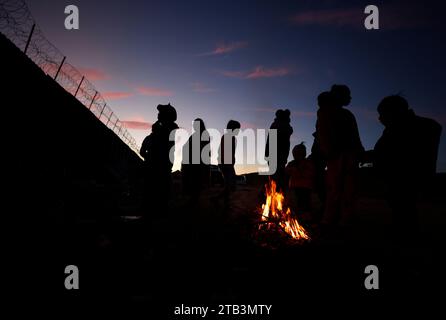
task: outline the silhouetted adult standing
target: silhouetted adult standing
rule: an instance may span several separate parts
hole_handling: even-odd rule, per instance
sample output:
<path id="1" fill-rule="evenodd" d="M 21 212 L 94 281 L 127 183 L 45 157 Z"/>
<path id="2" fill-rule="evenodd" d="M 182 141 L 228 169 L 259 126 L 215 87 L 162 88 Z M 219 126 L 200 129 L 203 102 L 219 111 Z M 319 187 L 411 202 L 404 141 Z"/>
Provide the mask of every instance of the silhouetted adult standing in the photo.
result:
<path id="1" fill-rule="evenodd" d="M 314 139 L 309 158 L 314 163 L 315 173 L 315 190 L 322 204 L 322 212 L 324 211 L 326 198 L 326 174 L 325 169 L 327 165 L 327 160 L 322 153 L 320 149 L 319 142 L 317 126 L 318 126 L 318 121 L 316 124 L 316 130 L 313 134 Z M 332 94 L 329 92 L 322 92 L 317 99 L 319 108 L 334 108 Z"/>
<path id="2" fill-rule="evenodd" d="M 344 85 L 333 85 L 330 92 L 332 103 L 328 103 L 319 109 L 317 115 L 317 124 L 316 133 L 319 149 L 322 156 L 326 161 L 327 168 L 326 175 L 326 183 L 327 191 L 326 200 L 322 222 L 325 225 L 339 223 L 339 225 L 344 226 L 348 223 L 355 210 L 356 202 L 357 176 L 360 157 L 364 151 L 360 138 L 356 120 L 353 114 L 343 107 L 350 105 L 351 99 L 350 89 Z"/>
<path id="3" fill-rule="evenodd" d="M 230 120 L 227 125 L 226 129 L 227 129 L 223 136 L 222 135 L 221 142 L 219 148 L 218 158 L 219 168 L 224 178 L 224 191 L 223 189 L 224 204 L 226 209 L 229 208 L 230 194 L 234 191 L 236 184 L 236 175 L 234 166 L 235 164 L 236 136 L 239 132 L 241 126 L 239 122 L 234 120 Z"/>
<path id="4" fill-rule="evenodd" d="M 378 106 L 379 119 L 385 128 L 382 135 L 377 142 L 374 148 L 374 165 L 386 183 L 388 191 L 388 200 L 393 213 L 393 220 L 396 230 L 407 234 L 418 231 L 418 214 L 416 208 L 416 202 L 419 190 L 428 188 L 436 172 L 436 166 L 442 126 L 434 120 L 417 116 L 410 108 L 406 99 L 398 95 L 393 95 L 383 99 Z"/>
<path id="5" fill-rule="evenodd" d="M 143 142 L 140 151 L 141 156 L 145 159 L 144 171 L 145 189 L 143 201 L 143 206 L 146 213 L 151 212 L 159 213 L 168 209 L 168 203 L 171 186 L 171 173 L 173 162 L 170 158 L 170 152 L 176 143 L 169 139 L 172 132 L 178 128 L 176 123 L 177 115 L 175 108 L 169 104 L 157 106 L 158 114 L 158 120 L 152 126 L 152 133 L 146 137 Z"/>
<path id="6" fill-rule="evenodd" d="M 293 129 L 290 124 L 290 112 L 288 109 L 284 110 L 280 109 L 276 111 L 274 120 L 269 129 L 273 129 L 277 130 L 277 167 L 276 172 L 271 176 L 276 182 L 279 189 L 284 190 L 288 186 L 286 174 L 285 169 L 287 163 L 290 150 L 290 138 L 293 132 Z M 265 156 L 267 159 L 270 155 L 270 137 L 268 136 L 265 152 Z M 267 161 L 270 162 L 271 160 Z"/>
<path id="7" fill-rule="evenodd" d="M 206 130 L 204 122 L 202 119 L 198 118 L 193 121 L 193 129 L 194 131 L 182 149 L 182 164 L 181 169 L 183 184 L 183 192 L 190 196 L 190 205 L 194 207 L 197 203 L 202 190 L 209 183 L 210 175 L 210 151 L 209 147 L 210 139 L 209 135 Z"/>

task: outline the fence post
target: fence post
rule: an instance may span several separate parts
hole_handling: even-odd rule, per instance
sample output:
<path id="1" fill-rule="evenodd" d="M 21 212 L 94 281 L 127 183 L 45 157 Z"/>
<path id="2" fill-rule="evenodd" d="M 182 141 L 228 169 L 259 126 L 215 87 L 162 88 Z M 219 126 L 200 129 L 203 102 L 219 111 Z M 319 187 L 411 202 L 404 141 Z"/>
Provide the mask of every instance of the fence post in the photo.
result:
<path id="1" fill-rule="evenodd" d="M 95 94 L 90 104 L 89 109 L 90 110 L 91 110 L 92 104 L 93 104 L 98 93 L 99 92 L 95 91 Z"/>
<path id="2" fill-rule="evenodd" d="M 60 64 L 56 74 L 54 78 L 54 80 L 56 80 L 59 73 L 63 65 L 66 58 L 65 55 L 62 60 L 61 64 Z"/>
<path id="3" fill-rule="evenodd" d="M 26 53 L 31 40 L 35 27 L 35 22 L 32 27 L 29 35 L 28 38 L 24 51 L 25 55 Z"/>
<path id="4" fill-rule="evenodd" d="M 113 130 L 116 128 L 117 124 L 117 121 L 118 123 L 119 119 L 117 119 L 114 125 Z"/>
<path id="5" fill-rule="evenodd" d="M 85 77 L 83 75 L 82 78 L 79 84 L 75 93 L 74 97 L 76 97 L 77 94 L 82 84 Z"/>
<path id="6" fill-rule="evenodd" d="M 108 121 L 107 121 L 106 125 L 108 128 L 108 125 L 112 116 L 113 116 L 113 112 L 112 111 L 109 117 L 108 116 Z"/>
<path id="7" fill-rule="evenodd" d="M 105 102 L 103 109 L 102 109 L 100 114 L 98 118 L 100 120 L 101 117 L 107 105 Z"/>

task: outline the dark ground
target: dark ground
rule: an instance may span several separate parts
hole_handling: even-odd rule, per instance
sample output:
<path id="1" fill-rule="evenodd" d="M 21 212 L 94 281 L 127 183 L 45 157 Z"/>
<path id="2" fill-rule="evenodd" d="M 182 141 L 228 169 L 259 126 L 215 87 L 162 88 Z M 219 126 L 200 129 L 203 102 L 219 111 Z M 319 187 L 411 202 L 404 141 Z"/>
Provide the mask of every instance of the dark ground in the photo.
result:
<path id="1" fill-rule="evenodd" d="M 390 306 L 407 308 L 408 301 L 416 301 L 416 308 L 426 301 L 438 308 L 435 298 L 441 298 L 443 273 L 444 235 L 446 204 L 444 200 L 444 176 L 439 176 L 435 190 L 422 197 L 419 204 L 422 229 L 421 233 L 413 233 L 405 239 L 396 238 L 390 223 L 390 212 L 383 198 L 379 184 L 364 183 L 364 179 L 370 179 L 370 173 L 363 171 L 361 193 L 358 214 L 349 230 L 337 230 L 321 238 L 317 225 L 306 225 L 313 241 L 299 245 L 284 243 L 267 246 L 260 245 L 253 233 L 258 216 L 255 209 L 262 203 L 259 194 L 263 179 L 251 174 L 246 185 L 240 185 L 233 197 L 231 210 L 225 212 L 222 205 L 216 202 L 213 197 L 219 190 L 219 186 L 206 190 L 198 209 L 186 209 L 187 199 L 175 192 L 172 208 L 154 214 L 152 223 L 145 223 L 131 217 L 138 214 L 136 207 L 122 205 L 118 211 L 110 212 L 108 216 L 84 212 L 73 221 L 52 221 L 42 232 L 46 240 L 39 254 L 46 271 L 42 279 L 50 298 L 70 303 L 93 305 L 100 303 L 110 306 L 116 304 L 138 303 L 148 310 L 159 313 L 161 318 L 173 315 L 174 306 L 182 304 L 199 305 L 238 304 L 273 304 L 276 316 L 297 312 L 296 308 L 304 308 L 313 313 L 323 312 L 327 302 L 335 302 L 340 311 L 354 308 L 358 302 L 375 307 Z M 78 265 L 80 272 L 80 291 L 69 291 L 64 288 L 64 267 L 69 264 Z M 369 290 L 364 289 L 364 268 L 371 263 L 379 267 L 380 290 Z M 313 201 L 316 212 L 319 206 L 316 196 Z"/>

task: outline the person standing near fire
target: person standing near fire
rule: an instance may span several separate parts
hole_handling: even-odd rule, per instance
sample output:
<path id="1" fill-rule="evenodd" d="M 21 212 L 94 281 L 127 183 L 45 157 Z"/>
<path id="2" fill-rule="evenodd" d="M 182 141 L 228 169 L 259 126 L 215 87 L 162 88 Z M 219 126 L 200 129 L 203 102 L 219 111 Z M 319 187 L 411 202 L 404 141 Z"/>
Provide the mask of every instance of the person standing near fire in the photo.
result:
<path id="1" fill-rule="evenodd" d="M 171 172 L 173 164 L 173 159 L 170 159 L 170 152 L 176 143 L 170 140 L 171 132 L 179 128 L 175 122 L 177 119 L 177 113 L 174 107 L 169 104 L 157 106 L 158 114 L 158 120 L 152 126 L 152 132 L 144 140 L 140 150 L 140 154 L 144 159 L 144 190 L 142 204 L 144 217 L 150 212 L 151 214 L 161 210 L 167 210 L 170 195 L 171 183 Z"/>
<path id="2" fill-rule="evenodd" d="M 364 152 L 364 148 L 361 141 L 357 124 L 355 117 L 352 112 L 344 108 L 351 103 L 351 96 L 350 89 L 345 85 L 333 85 L 328 95 L 327 103 L 320 106 L 317 114 L 316 135 L 318 143 L 319 152 L 326 162 L 326 201 L 323 215 L 321 223 L 324 227 L 336 225 L 343 227 L 348 225 L 356 209 L 356 201 L 357 179 L 360 158 Z"/>
<path id="3" fill-rule="evenodd" d="M 367 153 L 371 159 L 377 172 L 385 183 L 387 199 L 392 211 L 393 222 L 396 236 L 401 236 L 401 240 L 406 241 L 409 236 L 419 231 L 419 220 L 417 208 L 417 199 L 421 190 L 429 190 L 435 177 L 438 153 L 442 127 L 437 121 L 416 115 L 405 98 L 399 95 L 393 95 L 384 98 L 379 104 L 377 110 L 379 114 L 379 119 L 385 128 L 373 150 Z"/>
<path id="4" fill-rule="evenodd" d="M 273 180 L 275 180 L 277 185 L 280 190 L 284 191 L 287 187 L 287 178 L 285 172 L 285 168 L 287 163 L 290 150 L 290 138 L 293 132 L 293 128 L 290 124 L 291 120 L 290 118 L 291 112 L 287 109 L 284 110 L 280 109 L 276 111 L 274 120 L 270 127 L 270 129 L 277 131 L 277 140 L 276 142 L 277 146 L 276 153 L 277 167 L 275 172 L 272 176 Z M 272 156 L 273 148 L 270 149 L 271 144 L 270 140 L 270 136 L 268 136 L 266 144 L 265 153 L 265 158 L 268 159 L 268 164 Z"/>
<path id="5" fill-rule="evenodd" d="M 316 130 L 313 134 L 314 139 L 309 158 L 313 162 L 315 170 L 315 191 L 318 196 L 322 206 L 321 215 L 325 209 L 326 195 L 326 174 L 325 169 L 327 165 L 325 157 L 322 155 L 319 143 L 318 132 L 317 128 L 320 123 L 316 123 Z M 318 95 L 317 99 L 317 103 L 319 108 L 330 108 L 332 104 L 331 92 L 323 92 Z"/>
<path id="6" fill-rule="evenodd" d="M 191 208 L 195 208 L 198 204 L 200 196 L 204 188 L 209 185 L 210 177 L 210 151 L 204 153 L 205 149 L 209 147 L 210 141 L 209 133 L 206 131 L 205 122 L 200 118 L 198 118 L 193 121 L 193 132 L 186 143 L 184 145 L 182 151 L 182 162 L 181 169 L 183 188 L 183 193 L 189 196 L 189 201 L 188 206 Z"/>
<path id="7" fill-rule="evenodd" d="M 306 218 L 310 219 L 311 207 L 311 194 L 314 188 L 315 174 L 315 170 L 313 162 L 309 159 L 306 158 L 307 151 L 304 144 L 300 143 L 292 149 L 293 160 L 287 164 L 285 169 L 286 173 L 289 177 L 289 190 L 294 193 L 296 202 L 296 213 Z"/>
<path id="8" fill-rule="evenodd" d="M 234 120 L 230 120 L 227 125 L 224 136 L 222 136 L 218 154 L 218 160 L 219 168 L 223 176 L 224 180 L 224 189 L 222 195 L 223 196 L 225 209 L 228 209 L 230 204 L 230 194 L 235 190 L 236 182 L 236 175 L 234 166 L 235 164 L 236 136 L 237 136 L 241 127 L 240 123 Z"/>

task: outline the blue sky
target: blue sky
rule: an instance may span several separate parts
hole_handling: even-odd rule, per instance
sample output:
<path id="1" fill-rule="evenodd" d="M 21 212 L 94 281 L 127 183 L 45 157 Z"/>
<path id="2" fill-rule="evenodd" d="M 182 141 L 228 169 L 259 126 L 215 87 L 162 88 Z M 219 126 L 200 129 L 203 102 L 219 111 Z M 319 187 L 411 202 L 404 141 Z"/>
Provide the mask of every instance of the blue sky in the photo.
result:
<path id="1" fill-rule="evenodd" d="M 32 0 L 27 2 L 35 18 L 49 40 L 65 54 L 69 62 L 83 71 L 101 92 L 117 115 L 123 120 L 128 122 L 129 130 L 139 143 L 149 132 L 150 124 L 156 121 L 156 104 L 169 102 L 177 108 L 180 127 L 190 128 L 192 119 L 202 117 L 208 127 L 223 129 L 229 119 L 239 120 L 245 127 L 268 128 L 274 117 L 274 109 L 287 108 L 292 111 L 292 145 L 304 140 L 310 148 L 316 119 L 316 96 L 336 83 L 348 84 L 351 88 L 353 100 L 350 107 L 357 119 L 363 143 L 367 149 L 373 147 L 383 129 L 377 119 L 376 106 L 385 95 L 403 93 L 417 114 L 434 118 L 444 126 L 446 122 L 446 112 L 443 100 L 445 64 L 444 28 L 441 24 L 441 1 L 373 1 L 380 10 L 380 30 L 368 31 L 363 28 L 365 1 L 119 1 L 78 1 Z M 80 12 L 80 29 L 68 31 L 64 27 L 64 7 L 70 4 L 77 5 Z M 446 150 L 443 136 L 438 168 L 446 172 Z"/>

